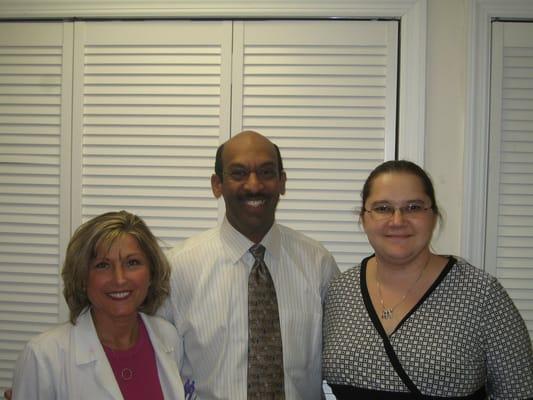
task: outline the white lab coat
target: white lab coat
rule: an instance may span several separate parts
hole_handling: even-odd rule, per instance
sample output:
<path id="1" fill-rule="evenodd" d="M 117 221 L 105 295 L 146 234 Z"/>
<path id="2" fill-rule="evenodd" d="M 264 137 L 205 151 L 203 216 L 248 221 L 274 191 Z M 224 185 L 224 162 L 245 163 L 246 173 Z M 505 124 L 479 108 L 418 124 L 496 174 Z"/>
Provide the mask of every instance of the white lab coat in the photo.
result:
<path id="1" fill-rule="evenodd" d="M 30 340 L 21 354 L 16 364 L 13 381 L 13 400 L 112 400 L 123 400 L 122 395 L 102 346 L 97 336 L 90 312 L 86 310 L 78 318 L 76 325 L 67 323 L 45 332 Z M 154 349 L 160 383 L 165 399 L 184 400 L 183 386 L 179 373 L 179 364 L 180 344 L 175 327 L 160 318 L 141 314 Z"/>

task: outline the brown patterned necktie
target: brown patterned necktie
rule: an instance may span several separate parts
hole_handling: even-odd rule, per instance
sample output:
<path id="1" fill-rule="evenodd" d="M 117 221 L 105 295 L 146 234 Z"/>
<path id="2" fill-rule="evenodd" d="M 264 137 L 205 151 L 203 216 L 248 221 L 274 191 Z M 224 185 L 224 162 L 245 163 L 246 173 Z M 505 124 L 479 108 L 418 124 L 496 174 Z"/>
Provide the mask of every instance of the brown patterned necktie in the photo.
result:
<path id="1" fill-rule="evenodd" d="M 284 399 L 284 381 L 282 347 L 282 343 L 278 307 L 276 293 L 270 272 L 264 262 L 265 247 L 257 243 L 249 249 L 255 260 L 249 277 L 248 290 L 248 314 L 249 322 L 247 392 L 247 399 L 273 400 Z"/>

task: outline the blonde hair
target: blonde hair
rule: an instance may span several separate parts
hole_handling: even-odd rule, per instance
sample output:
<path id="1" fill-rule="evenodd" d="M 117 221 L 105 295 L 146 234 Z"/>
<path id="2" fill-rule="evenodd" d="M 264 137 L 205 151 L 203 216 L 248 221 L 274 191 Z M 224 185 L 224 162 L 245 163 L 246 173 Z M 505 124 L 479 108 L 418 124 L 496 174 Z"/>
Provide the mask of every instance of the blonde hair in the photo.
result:
<path id="1" fill-rule="evenodd" d="M 147 296 L 138 310 L 150 314 L 154 314 L 170 292 L 170 266 L 157 240 L 145 223 L 140 217 L 123 210 L 118 212 L 108 212 L 95 217 L 79 226 L 73 235 L 68 245 L 61 275 L 64 283 L 63 293 L 70 312 L 70 321 L 73 325 L 82 311 L 91 304 L 87 295 L 87 288 L 89 264 L 96 256 L 96 248 L 101 245 L 110 247 L 116 239 L 126 234 L 132 235 L 136 240 L 149 261 L 150 269 L 150 285 Z"/>

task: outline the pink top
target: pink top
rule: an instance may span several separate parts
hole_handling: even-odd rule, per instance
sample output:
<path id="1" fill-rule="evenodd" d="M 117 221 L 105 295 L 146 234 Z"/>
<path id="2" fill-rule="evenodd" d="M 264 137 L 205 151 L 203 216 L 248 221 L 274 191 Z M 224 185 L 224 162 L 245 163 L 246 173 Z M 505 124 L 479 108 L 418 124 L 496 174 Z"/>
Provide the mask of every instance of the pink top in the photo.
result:
<path id="1" fill-rule="evenodd" d="M 135 345 L 130 349 L 123 351 L 113 350 L 105 346 L 103 346 L 117 382 L 125 400 L 143 400 L 147 399 L 156 400 L 164 400 L 164 398 L 159 380 L 154 350 L 142 319 L 138 317 L 139 331 L 139 336 Z"/>

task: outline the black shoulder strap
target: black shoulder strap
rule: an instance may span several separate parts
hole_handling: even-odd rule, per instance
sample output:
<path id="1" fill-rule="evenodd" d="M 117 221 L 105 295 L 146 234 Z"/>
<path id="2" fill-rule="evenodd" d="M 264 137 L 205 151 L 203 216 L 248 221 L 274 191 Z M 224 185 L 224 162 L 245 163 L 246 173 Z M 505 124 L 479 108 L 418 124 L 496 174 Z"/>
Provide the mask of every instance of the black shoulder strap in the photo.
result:
<path id="1" fill-rule="evenodd" d="M 403 368 L 387 336 L 383 337 L 383 341 L 385 349 L 390 361 L 396 372 L 399 376 L 403 382 L 413 395 L 415 399 L 423 399 L 424 397 L 417 387 L 409 377 Z"/>

